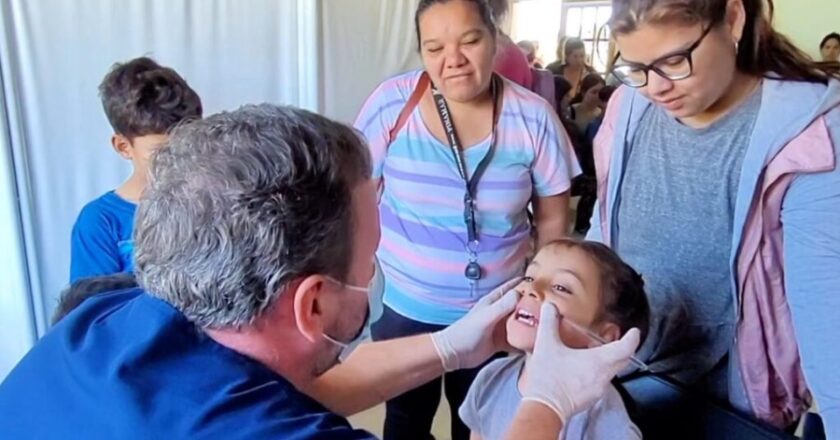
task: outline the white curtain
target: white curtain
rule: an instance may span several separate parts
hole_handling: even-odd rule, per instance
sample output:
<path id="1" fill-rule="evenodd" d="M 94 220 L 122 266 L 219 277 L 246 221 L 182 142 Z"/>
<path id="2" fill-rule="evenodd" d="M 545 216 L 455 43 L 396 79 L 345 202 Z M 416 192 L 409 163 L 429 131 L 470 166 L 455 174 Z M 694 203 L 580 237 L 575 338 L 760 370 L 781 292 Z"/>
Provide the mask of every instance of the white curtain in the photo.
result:
<path id="1" fill-rule="evenodd" d="M 14 291 L 3 290 L 2 294 L 28 299 L 20 302 L 29 307 L 39 334 L 43 334 L 58 293 L 66 285 L 69 273 L 69 238 L 72 225 L 81 207 L 93 198 L 119 185 L 130 173 L 130 165 L 119 158 L 110 147 L 111 130 L 103 114 L 97 94 L 97 85 L 113 63 L 146 54 L 181 73 L 202 97 L 206 114 L 237 107 L 245 103 L 270 102 L 288 104 L 318 110 L 318 0 L 3 0 L 0 57 L 5 95 L 3 152 L 9 163 L 0 162 L 3 213 L 19 211 L 19 215 L 0 220 L 10 237 L 22 235 L 7 226 L 21 225 L 25 252 L 7 256 L 28 269 L 14 271 L 14 276 L 24 274 L 25 282 L 17 282 Z M 11 269 L 3 268 L 3 287 L 12 282 Z"/>
<path id="2" fill-rule="evenodd" d="M 418 0 L 325 0 L 322 5 L 323 58 L 322 66 L 323 90 L 322 110 L 325 115 L 344 122 L 352 122 L 370 92 L 383 80 L 398 73 L 420 67 L 420 60 L 416 50 L 416 41 L 413 19 Z"/>
<path id="3" fill-rule="evenodd" d="M 384 78 L 419 66 L 413 22 L 417 0 L 0 0 L 0 149 L 0 354 L 0 379 L 47 328 L 47 320 L 69 278 L 69 245 L 71 228 L 82 205 L 118 185 L 131 173 L 131 166 L 112 151 L 109 140 L 112 133 L 98 101 L 97 86 L 112 64 L 146 54 L 181 73 L 202 97 L 206 115 L 247 103 L 270 102 L 301 106 L 345 122 L 351 121 L 369 93 Z"/>

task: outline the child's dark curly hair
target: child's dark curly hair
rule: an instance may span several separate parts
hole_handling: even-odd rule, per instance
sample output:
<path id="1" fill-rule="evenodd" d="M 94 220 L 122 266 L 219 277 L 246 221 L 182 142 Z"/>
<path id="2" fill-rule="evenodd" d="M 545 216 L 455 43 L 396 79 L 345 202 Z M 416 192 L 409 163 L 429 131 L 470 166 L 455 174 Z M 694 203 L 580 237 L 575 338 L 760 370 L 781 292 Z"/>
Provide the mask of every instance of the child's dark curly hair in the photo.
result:
<path id="1" fill-rule="evenodd" d="M 569 239 L 560 239 L 548 243 L 544 246 L 559 246 L 580 249 L 590 256 L 599 268 L 600 276 L 602 312 L 596 319 L 601 322 L 605 321 L 617 324 L 621 331 L 622 335 L 634 327 L 639 329 L 641 333 L 641 340 L 643 343 L 649 329 L 650 311 L 648 300 L 645 291 L 642 276 L 620 258 L 612 249 L 598 242 Z"/>

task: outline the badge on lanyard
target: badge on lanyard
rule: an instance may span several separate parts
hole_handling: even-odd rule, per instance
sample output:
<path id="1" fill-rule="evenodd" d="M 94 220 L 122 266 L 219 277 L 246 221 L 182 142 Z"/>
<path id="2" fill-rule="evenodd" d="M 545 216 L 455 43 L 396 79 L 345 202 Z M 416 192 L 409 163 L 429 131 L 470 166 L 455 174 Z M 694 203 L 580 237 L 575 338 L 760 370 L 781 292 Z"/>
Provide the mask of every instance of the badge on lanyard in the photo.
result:
<path id="1" fill-rule="evenodd" d="M 493 96 L 493 120 L 490 146 L 488 151 L 479 163 L 473 175 L 469 177 L 462 154 L 462 150 L 445 98 L 433 85 L 432 90 L 435 105 L 448 139 L 451 151 L 457 166 L 459 175 L 465 184 L 464 207 L 464 220 L 468 237 L 466 248 L 468 262 L 464 271 L 465 278 L 470 280 L 471 290 L 475 293 L 475 285 L 482 277 L 483 273 L 478 261 L 478 251 L 480 243 L 476 218 L 476 201 L 478 182 L 491 161 L 495 148 L 495 139 L 498 114 L 498 104 L 501 85 L 498 77 L 494 75 L 491 81 L 491 92 Z"/>

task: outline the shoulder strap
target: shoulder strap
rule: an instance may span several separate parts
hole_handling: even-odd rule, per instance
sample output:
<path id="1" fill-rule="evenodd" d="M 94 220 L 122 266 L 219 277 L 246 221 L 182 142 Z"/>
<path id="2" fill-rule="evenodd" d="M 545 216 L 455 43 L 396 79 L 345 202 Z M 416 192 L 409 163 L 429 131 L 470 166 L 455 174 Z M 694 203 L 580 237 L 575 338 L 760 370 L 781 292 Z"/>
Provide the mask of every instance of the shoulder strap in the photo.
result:
<path id="1" fill-rule="evenodd" d="M 422 98 L 423 94 L 428 88 L 430 84 L 430 80 L 427 73 L 423 72 L 412 94 L 401 111 L 395 124 L 389 132 L 388 139 L 386 146 L 386 151 L 399 132 L 405 125 L 412 113 L 419 103 Z"/>

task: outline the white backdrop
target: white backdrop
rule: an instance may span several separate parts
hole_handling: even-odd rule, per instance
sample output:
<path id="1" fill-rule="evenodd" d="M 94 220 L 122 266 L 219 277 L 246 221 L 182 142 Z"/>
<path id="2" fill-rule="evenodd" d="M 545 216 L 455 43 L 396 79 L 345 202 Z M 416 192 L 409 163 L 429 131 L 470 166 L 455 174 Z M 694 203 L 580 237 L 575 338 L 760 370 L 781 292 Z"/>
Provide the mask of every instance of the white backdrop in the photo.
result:
<path id="1" fill-rule="evenodd" d="M 0 337 L 0 378 L 31 342 L 34 327 L 42 335 L 46 327 L 44 323 L 69 275 L 69 236 L 74 219 L 85 202 L 116 186 L 130 174 L 130 166 L 112 151 L 109 141 L 111 130 L 102 112 L 96 86 L 113 63 L 146 54 L 179 71 L 200 94 L 207 114 L 253 102 L 274 102 L 318 109 L 318 25 L 320 19 L 317 0 L 6 0 L 1 3 L 0 65 L 5 96 L 2 117 L 2 154 L 0 164 L 0 205 L 4 211 L 0 221 L 2 309 L 1 326 L 15 326 Z"/>
<path id="2" fill-rule="evenodd" d="M 247 103 L 270 102 L 301 106 L 349 123 L 367 95 L 383 78 L 420 65 L 414 49 L 413 16 L 416 0 L 0 0 L 0 153 L 0 375 L 1 379 L 39 335 L 44 334 L 57 297 L 69 277 L 69 236 L 75 217 L 86 202 L 120 184 L 130 173 L 130 164 L 120 159 L 110 148 L 110 129 L 97 96 L 97 86 L 112 64 L 146 54 L 181 73 L 202 97 L 206 115 Z"/>
<path id="3" fill-rule="evenodd" d="M 322 71 L 322 110 L 325 115 L 344 122 L 352 122 L 368 94 L 384 79 L 397 73 L 420 67 L 420 60 L 416 50 L 416 42 L 413 19 L 418 0 L 324 0 L 322 7 L 323 51 Z"/>

